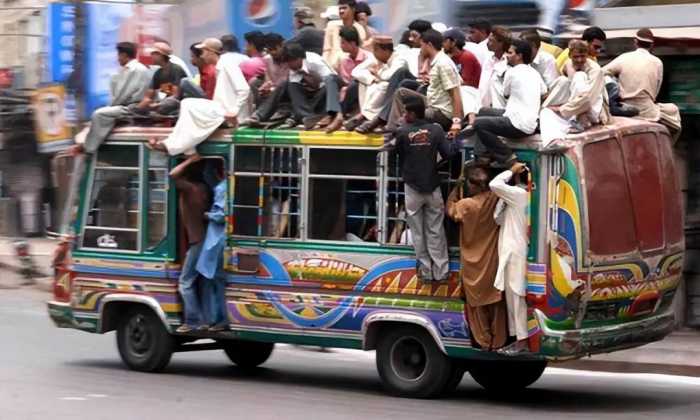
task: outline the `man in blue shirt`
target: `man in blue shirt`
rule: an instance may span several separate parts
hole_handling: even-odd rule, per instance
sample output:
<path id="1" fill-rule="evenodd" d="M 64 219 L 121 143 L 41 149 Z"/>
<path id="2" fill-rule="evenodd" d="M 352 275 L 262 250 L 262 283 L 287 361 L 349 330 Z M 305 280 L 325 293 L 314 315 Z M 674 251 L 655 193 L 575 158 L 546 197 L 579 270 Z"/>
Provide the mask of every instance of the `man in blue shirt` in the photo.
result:
<path id="1" fill-rule="evenodd" d="M 203 283 L 203 294 L 204 308 L 209 318 L 209 331 L 216 332 L 229 329 L 229 320 L 225 294 L 226 282 L 223 266 L 223 253 L 225 246 L 226 235 L 225 228 L 225 218 L 226 192 L 227 186 L 223 161 L 218 159 L 210 159 L 206 164 L 204 174 L 205 182 L 213 189 L 214 197 L 210 210 L 204 213 L 204 218 L 208 223 L 203 246 L 197 262 L 196 269 L 204 278 Z"/>

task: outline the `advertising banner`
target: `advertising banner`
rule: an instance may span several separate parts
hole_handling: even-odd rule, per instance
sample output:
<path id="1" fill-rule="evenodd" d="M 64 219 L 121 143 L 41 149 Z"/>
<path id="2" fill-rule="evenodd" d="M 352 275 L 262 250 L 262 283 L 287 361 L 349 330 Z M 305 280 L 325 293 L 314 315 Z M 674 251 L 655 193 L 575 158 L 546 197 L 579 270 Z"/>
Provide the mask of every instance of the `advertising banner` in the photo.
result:
<path id="1" fill-rule="evenodd" d="M 41 87 L 36 90 L 32 98 L 32 105 L 34 109 L 35 121 L 35 127 L 38 149 L 39 153 L 53 153 L 67 148 L 73 143 L 71 129 L 66 119 L 65 110 L 65 89 L 63 85 L 57 84 Z"/>

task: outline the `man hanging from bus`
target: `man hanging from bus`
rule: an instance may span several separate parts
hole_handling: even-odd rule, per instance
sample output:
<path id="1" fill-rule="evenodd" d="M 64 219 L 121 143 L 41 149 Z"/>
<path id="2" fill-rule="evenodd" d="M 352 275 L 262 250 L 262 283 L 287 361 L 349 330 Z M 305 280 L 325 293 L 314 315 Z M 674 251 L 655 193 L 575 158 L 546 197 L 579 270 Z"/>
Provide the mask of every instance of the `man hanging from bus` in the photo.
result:
<path id="1" fill-rule="evenodd" d="M 213 200 L 210 211 L 204 213 L 204 217 L 208 223 L 203 246 L 196 265 L 196 270 L 204 277 L 203 290 L 203 299 L 206 303 L 205 307 L 208 319 L 210 332 L 219 332 L 229 329 L 229 321 L 225 295 L 226 280 L 223 268 L 223 257 L 226 235 L 225 229 L 226 181 L 225 172 L 222 159 L 208 159 L 205 165 L 204 176 L 205 181 L 213 192 Z"/>
<path id="2" fill-rule="evenodd" d="M 494 286 L 505 294 L 508 318 L 508 325 L 509 335 L 516 338 L 516 342 L 504 349 L 502 353 L 512 355 L 529 351 L 528 340 L 526 290 L 527 286 L 526 278 L 527 268 L 528 234 L 528 222 L 527 217 L 529 202 L 529 195 L 523 177 L 528 173 L 525 164 L 519 162 L 497 176 L 489 183 L 489 188 L 499 199 L 494 216 L 495 221 L 500 227 L 498 245 L 498 255 L 499 261 Z"/>
<path id="3" fill-rule="evenodd" d="M 401 175 L 404 181 L 407 222 L 411 231 L 416 255 L 416 274 L 421 281 L 446 281 L 449 276 L 449 266 L 446 237 L 443 225 L 444 215 L 444 204 L 440 187 L 440 179 L 437 168 L 437 156 L 438 150 L 443 159 L 448 159 L 458 152 L 460 144 L 456 141 L 448 141 L 441 125 L 425 121 L 426 107 L 423 98 L 410 96 L 405 99 L 403 105 L 406 111 L 404 118 L 406 123 L 397 131 L 396 149 L 401 163 Z"/>
<path id="4" fill-rule="evenodd" d="M 499 198 L 489 188 L 489 175 L 483 167 L 472 167 L 467 176 L 467 186 L 469 197 L 463 198 L 463 181 L 460 181 L 450 194 L 447 201 L 447 212 L 450 218 L 460 224 L 460 235 L 461 279 L 466 299 L 465 310 L 474 344 L 489 351 L 501 348 L 506 343 L 506 324 L 507 318 L 506 307 L 502 292 L 493 286 L 498 266 L 498 244 L 499 226 L 495 223 L 493 215 Z"/>
<path id="5" fill-rule="evenodd" d="M 178 204 L 180 220 L 184 227 L 188 248 L 183 260 L 178 286 L 184 306 L 184 323 L 175 331 L 179 333 L 187 333 L 206 325 L 207 320 L 203 310 L 204 303 L 199 294 L 197 281 L 199 276 L 196 267 L 203 245 L 205 230 L 205 222 L 204 217 L 210 198 L 207 186 L 201 181 L 201 170 L 191 166 L 201 159 L 199 155 L 192 155 L 178 165 L 170 172 L 170 176 L 175 181 L 175 185 L 178 192 Z"/>

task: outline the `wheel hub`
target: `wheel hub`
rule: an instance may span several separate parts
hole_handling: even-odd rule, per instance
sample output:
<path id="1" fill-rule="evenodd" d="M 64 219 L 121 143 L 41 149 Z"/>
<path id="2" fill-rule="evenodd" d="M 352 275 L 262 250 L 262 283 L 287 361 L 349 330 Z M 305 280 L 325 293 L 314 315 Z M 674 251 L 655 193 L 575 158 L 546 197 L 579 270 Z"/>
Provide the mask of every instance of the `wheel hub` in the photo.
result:
<path id="1" fill-rule="evenodd" d="M 141 356 L 149 350 L 151 346 L 151 338 L 146 325 L 145 324 L 144 316 L 140 314 L 130 319 L 127 328 L 127 333 L 129 349 L 133 354 Z"/>
<path id="2" fill-rule="evenodd" d="M 425 348 L 419 341 L 412 337 L 403 337 L 396 341 L 392 346 L 390 355 L 391 367 L 395 374 L 402 379 L 408 381 L 418 381 L 424 375 L 427 365 L 427 353 Z"/>

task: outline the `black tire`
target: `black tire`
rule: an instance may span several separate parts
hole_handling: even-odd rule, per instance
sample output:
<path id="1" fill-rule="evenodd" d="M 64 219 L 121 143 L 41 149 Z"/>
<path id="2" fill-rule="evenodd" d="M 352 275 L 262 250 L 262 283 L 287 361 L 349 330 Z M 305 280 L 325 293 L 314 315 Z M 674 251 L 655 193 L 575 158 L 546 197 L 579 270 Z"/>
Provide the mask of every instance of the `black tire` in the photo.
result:
<path id="1" fill-rule="evenodd" d="M 539 379 L 543 373 L 547 363 L 546 361 L 473 361 L 469 368 L 470 374 L 476 382 L 488 391 L 501 392 L 508 392 L 519 391 L 531 385 Z"/>
<path id="2" fill-rule="evenodd" d="M 239 367 L 246 369 L 251 369 L 259 366 L 269 359 L 274 349 L 274 343 L 260 342 L 241 340 L 226 340 L 221 342 L 225 353 L 231 361 Z"/>
<path id="3" fill-rule="evenodd" d="M 377 369 L 385 389 L 390 394 L 403 397 L 422 398 L 431 398 L 441 394 L 449 380 L 452 372 L 452 361 L 440 350 L 432 337 L 422 328 L 410 326 L 400 326 L 391 330 L 383 330 L 377 346 L 376 359 Z"/>
<path id="4" fill-rule="evenodd" d="M 442 392 L 445 395 L 449 394 L 454 393 L 461 382 L 466 372 L 465 368 L 459 364 L 453 362 L 454 365 L 451 372 L 448 380 Z"/>
<path id="5" fill-rule="evenodd" d="M 175 340 L 166 329 L 162 322 L 151 309 L 144 307 L 130 309 L 119 324 L 116 335 L 119 352 L 122 360 L 130 369 L 145 372 L 155 372 L 163 370 L 170 361 L 175 344 Z"/>

